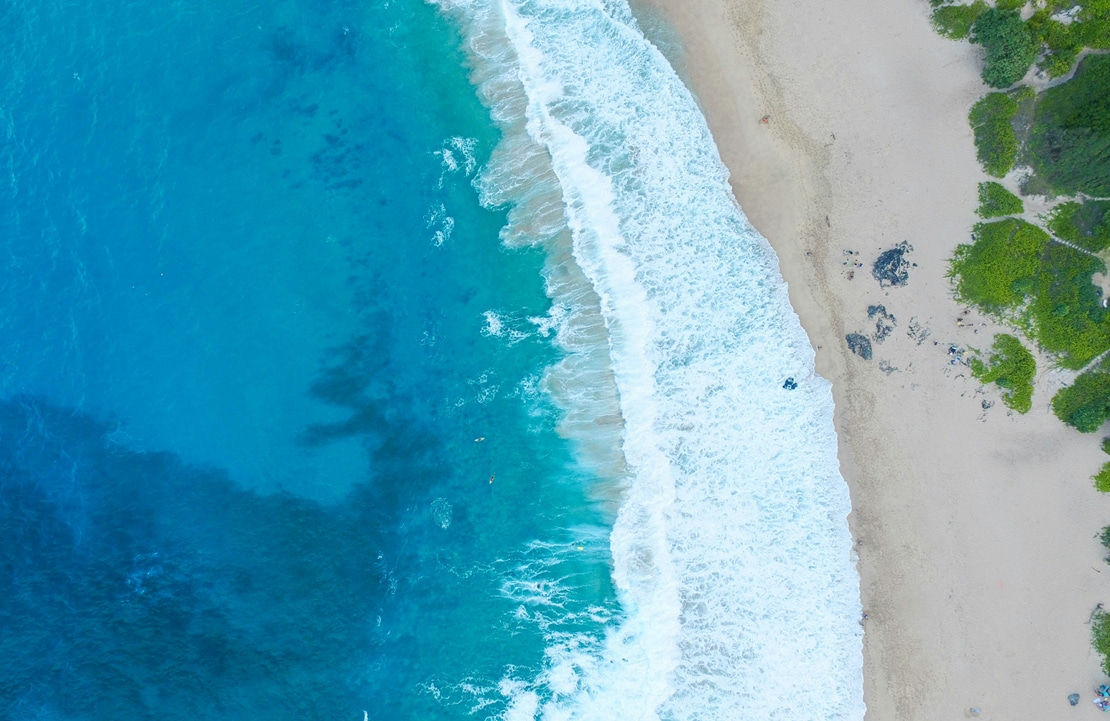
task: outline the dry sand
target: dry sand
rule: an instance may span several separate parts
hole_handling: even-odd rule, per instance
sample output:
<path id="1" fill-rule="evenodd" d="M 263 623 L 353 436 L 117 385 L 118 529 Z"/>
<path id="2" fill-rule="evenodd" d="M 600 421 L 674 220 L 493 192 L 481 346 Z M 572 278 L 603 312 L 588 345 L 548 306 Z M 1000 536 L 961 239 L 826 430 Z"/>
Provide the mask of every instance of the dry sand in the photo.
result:
<path id="1" fill-rule="evenodd" d="M 1095 535 L 1110 522 L 1110 499 L 1094 491 L 1089 477 L 1106 458 L 1098 448 L 1100 435 L 1082 435 L 1063 426 L 1049 413 L 1050 396 L 1066 377 L 1043 362 L 1032 412 L 1022 417 L 1007 412 L 994 388 L 982 389 L 963 365 L 950 365 L 949 344 L 986 348 L 997 327 L 973 314 L 962 316 L 945 277 L 947 259 L 975 222 L 976 184 L 985 178 L 975 161 L 966 112 L 982 92 L 976 48 L 939 37 L 931 29 L 925 0 L 646 0 L 645 17 L 660 8 L 681 38 L 688 81 L 702 104 L 744 211 L 777 250 L 794 305 L 818 352 L 818 371 L 834 383 L 841 462 L 853 496 L 852 530 L 859 543 L 861 594 L 867 614 L 864 667 L 868 720 L 959 719 L 977 706 L 980 719 L 1102 718 L 1090 699 L 1103 677 L 1089 641 L 1091 612 L 1098 602 L 1110 603 L 1110 571 Z M 905 287 L 881 288 L 869 271 L 878 253 L 904 240 L 912 244 L 910 281 Z M 872 361 L 848 353 L 845 333 L 874 333 L 876 323 L 866 317 L 869 304 L 882 304 L 898 320 L 892 336 L 875 345 Z M 1079 708 L 1070 708 L 1065 697 L 1074 691 L 1084 695 Z"/>

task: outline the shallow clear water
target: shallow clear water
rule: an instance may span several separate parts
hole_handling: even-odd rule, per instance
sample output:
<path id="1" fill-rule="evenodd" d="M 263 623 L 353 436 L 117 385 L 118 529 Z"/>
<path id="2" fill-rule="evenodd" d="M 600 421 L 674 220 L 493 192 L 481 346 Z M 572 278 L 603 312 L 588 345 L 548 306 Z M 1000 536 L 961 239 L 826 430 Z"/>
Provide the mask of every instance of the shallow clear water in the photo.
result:
<path id="1" fill-rule="evenodd" d="M 423 2 L 95 3 L 22 2 L 0 9 L 4 184 L 0 185 L 0 633 L 0 716 L 7 718 L 362 718 L 453 718 L 503 697 L 491 689 L 510 666 L 540 668 L 544 636 L 505 586 L 574 578 L 578 604 L 612 603 L 601 513 L 583 492 L 587 478 L 553 428 L 557 415 L 536 385 L 557 351 L 542 331 L 547 311 L 538 250 L 504 250 L 496 237 L 505 215 L 481 209 L 470 180 L 498 137 L 462 69 L 456 30 Z M 486 314 L 504 316 L 516 334 L 491 335 Z"/>
<path id="2" fill-rule="evenodd" d="M 15 719 L 213 718 L 848 719 L 861 718 L 859 601 L 827 383 L 813 374 L 813 354 L 788 301 L 773 252 L 742 215 L 695 102 L 621 0 L 287 0 L 275 4 L 178 2 L 166 6 L 23 0 L 0 8 L 0 130 L 0 445 L 0 716 Z"/>

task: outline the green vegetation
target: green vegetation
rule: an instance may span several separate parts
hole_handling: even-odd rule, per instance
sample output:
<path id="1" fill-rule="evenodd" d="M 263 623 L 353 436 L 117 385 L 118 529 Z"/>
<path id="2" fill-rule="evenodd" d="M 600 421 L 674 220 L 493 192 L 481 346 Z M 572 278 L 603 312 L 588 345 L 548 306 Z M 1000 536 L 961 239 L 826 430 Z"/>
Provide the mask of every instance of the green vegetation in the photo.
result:
<path id="1" fill-rule="evenodd" d="M 1106 437 L 1102 440 L 1101 447 L 1104 453 L 1110 455 L 1110 437 Z"/>
<path id="2" fill-rule="evenodd" d="M 1078 17 L 1080 22 L 1073 24 L 1072 28 L 1078 42 L 1083 45 L 1091 48 L 1104 49 L 1110 48 L 1110 3 L 1105 0 L 1084 0 L 1080 3 L 1082 7 Z"/>
<path id="3" fill-rule="evenodd" d="M 1102 668 L 1105 673 L 1110 674 L 1110 614 L 1104 611 L 1099 611 L 1095 614 L 1092 624 L 1092 641 L 1095 648 L 1102 657 Z"/>
<path id="4" fill-rule="evenodd" d="M 1101 368 L 1083 373 L 1078 377 L 1073 385 L 1060 390 L 1052 400 L 1052 407 L 1055 414 L 1060 420 L 1082 432 L 1088 433 L 1097 431 L 1110 416 L 1110 373 Z"/>
<path id="5" fill-rule="evenodd" d="M 1038 97 L 1027 149 L 1028 160 L 1043 183 L 1054 192 L 1061 194 L 1085 193 L 1097 196 L 1110 196 L 1110 55 L 1096 55 L 1085 58 L 1074 76 L 1070 81 L 1046 90 Z"/>
<path id="6" fill-rule="evenodd" d="M 1047 219 L 1047 226 L 1052 233 L 1062 239 L 1093 252 L 1098 252 L 1110 247 L 1110 201 L 1087 200 L 1083 202 L 1067 202 L 1055 207 Z"/>
<path id="7" fill-rule="evenodd" d="M 1070 72 L 1081 49 L 1077 46 L 1073 46 L 1047 52 L 1037 66 L 1046 72 L 1051 78 L 1055 78 L 1063 76 Z"/>
<path id="8" fill-rule="evenodd" d="M 999 183 L 993 182 L 979 183 L 979 197 L 980 205 L 977 211 L 978 215 L 983 218 L 993 218 L 1021 214 L 1024 210 L 1024 206 L 1020 198 L 1011 193 Z"/>
<path id="9" fill-rule="evenodd" d="M 1027 413 L 1031 408 L 1033 389 L 1032 383 L 1036 372 L 1036 363 L 1034 357 L 1014 335 L 1000 334 L 995 337 L 987 364 L 977 358 L 971 360 L 971 369 L 974 377 L 984 383 L 994 383 L 1004 390 L 1002 395 L 1003 401 L 1008 407 L 1022 414 Z"/>
<path id="10" fill-rule="evenodd" d="M 1036 287 L 1036 279 L 1041 263 L 1040 258 L 1051 238 L 1040 228 L 1019 219 L 1007 219 L 1000 221 L 978 224 L 973 232 L 974 244 L 958 246 L 951 262 L 950 275 L 956 278 L 956 296 L 963 302 L 974 305 L 985 311 L 1003 316 L 1011 316 L 1026 300 Z"/>
<path id="11" fill-rule="evenodd" d="M 951 39 L 964 39 L 968 36 L 974 23 L 989 7 L 981 0 L 977 0 L 971 5 L 944 5 L 934 10 L 931 17 L 934 27 L 938 33 Z"/>
<path id="12" fill-rule="evenodd" d="M 1110 347 L 1110 318 L 1101 303 L 1101 290 L 1092 283 L 1092 275 L 1107 270 L 1100 259 L 1051 240 L 1050 236 L 1037 226 L 1020 219 L 1009 219 L 976 225 L 973 244 L 958 246 L 951 262 L 950 273 L 956 280 L 956 295 L 958 299 L 1018 325 L 1045 350 L 1058 356 L 1060 365 L 1076 370 Z"/>
<path id="13" fill-rule="evenodd" d="M 1092 478 L 1093 481 L 1097 490 L 1104 493 L 1110 493 L 1110 462 L 1106 462 L 1102 467 Z"/>
<path id="14" fill-rule="evenodd" d="M 1110 320 L 1101 302 L 1101 291 L 1092 281 L 1092 275 L 1106 271 L 1106 265 L 1097 258 L 1058 243 L 1052 243 L 1044 248 L 1034 288 L 1034 298 L 1030 307 L 1035 340 L 1047 351 L 1059 354 L 1062 367 L 1079 370 L 1110 346 Z"/>
<path id="15" fill-rule="evenodd" d="M 1026 24 L 1038 43 L 1047 46 L 1047 52 L 1038 66 L 1048 73 L 1050 77 L 1060 77 L 1070 71 L 1078 54 L 1082 48 L 1082 44 L 1073 29 L 1076 26 L 1051 19 L 1053 7 L 1046 7 L 1033 15 Z"/>
<path id="16" fill-rule="evenodd" d="M 1007 88 L 1022 79 L 1035 59 L 1039 48 L 1039 43 L 1016 10 L 992 8 L 982 13 L 975 21 L 971 29 L 971 41 L 985 47 L 986 55 L 982 76 L 987 85 L 997 88 Z"/>
<path id="17" fill-rule="evenodd" d="M 1012 168 L 1018 151 L 1018 142 L 1011 121 L 1018 111 L 1018 104 L 1014 99 L 1003 93 L 990 93 L 975 103 L 970 112 L 969 119 L 974 135 L 978 159 L 988 174 L 1001 178 Z"/>

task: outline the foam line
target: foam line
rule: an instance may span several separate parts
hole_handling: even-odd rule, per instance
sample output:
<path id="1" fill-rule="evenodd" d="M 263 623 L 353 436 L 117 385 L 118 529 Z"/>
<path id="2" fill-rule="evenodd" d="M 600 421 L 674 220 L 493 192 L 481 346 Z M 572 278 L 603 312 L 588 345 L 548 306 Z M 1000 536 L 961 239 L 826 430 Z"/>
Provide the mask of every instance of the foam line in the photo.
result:
<path id="1" fill-rule="evenodd" d="M 696 103 L 659 51 L 644 38 L 623 0 L 443 0 L 437 4 L 459 20 L 467 40 L 475 85 L 505 137 L 477 181 L 484 203 L 513 207 L 501 239 L 508 244 L 538 243 L 548 251 L 547 290 L 564 314 L 557 338 L 569 356 L 548 374 L 547 387 L 566 413 L 562 428 L 603 477 L 618 509 L 610 541 L 615 582 L 624 612 L 603 639 L 553 633 L 542 678 L 506 681 L 510 703 L 505 718 L 582 719 L 859 719 L 863 717 L 859 589 L 846 520 L 851 504 L 839 470 L 830 386 L 813 372 L 814 355 L 789 301 L 773 250 L 748 222 L 731 194 L 723 166 Z M 787 377 L 799 383 L 794 391 L 782 387 Z"/>

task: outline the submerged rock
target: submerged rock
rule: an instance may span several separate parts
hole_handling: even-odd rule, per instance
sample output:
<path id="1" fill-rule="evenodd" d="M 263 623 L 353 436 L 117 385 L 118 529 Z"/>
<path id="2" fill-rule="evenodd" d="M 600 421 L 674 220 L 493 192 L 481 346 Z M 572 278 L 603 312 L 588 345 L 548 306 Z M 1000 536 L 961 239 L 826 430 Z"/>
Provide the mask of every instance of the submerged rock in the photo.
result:
<path id="1" fill-rule="evenodd" d="M 846 340 L 851 351 L 855 353 L 866 360 L 872 360 L 872 345 L 870 339 L 863 335 L 858 333 L 854 333 L 846 335 Z"/>
<path id="2" fill-rule="evenodd" d="M 907 242 L 903 241 L 893 248 L 881 253 L 873 265 L 872 273 L 874 278 L 879 281 L 881 287 L 902 286 L 908 282 L 908 276 L 909 264 L 904 255 L 913 249 Z"/>

